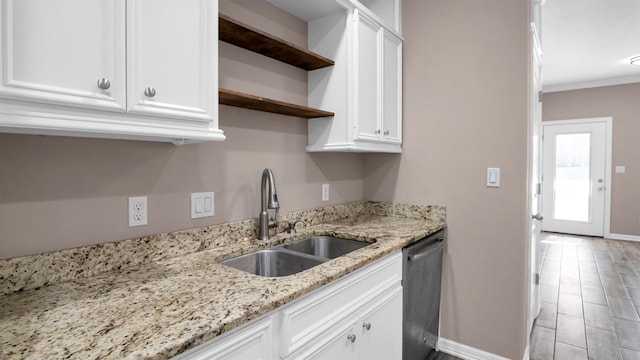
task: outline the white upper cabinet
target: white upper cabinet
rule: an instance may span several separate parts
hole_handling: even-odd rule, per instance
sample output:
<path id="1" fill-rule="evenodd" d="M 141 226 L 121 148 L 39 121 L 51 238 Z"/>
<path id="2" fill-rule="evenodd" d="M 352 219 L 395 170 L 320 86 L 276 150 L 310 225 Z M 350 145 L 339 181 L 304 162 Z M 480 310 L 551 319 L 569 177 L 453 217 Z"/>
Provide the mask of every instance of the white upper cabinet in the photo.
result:
<path id="1" fill-rule="evenodd" d="M 402 133 L 402 63 L 401 0 L 267 0 L 275 5 L 308 22 L 308 46 L 310 50 L 334 60 L 334 67 L 315 70 L 308 73 L 308 104 L 312 107 L 334 111 L 335 117 L 328 119 L 309 119 L 308 152 L 326 151 L 379 152 L 401 153 Z"/>
<path id="2" fill-rule="evenodd" d="M 124 1 L 84 0 L 4 0 L 0 9 L 2 22 L 2 65 L 0 91 L 2 97 L 58 104 L 123 111 L 126 105 L 125 80 L 125 42 Z"/>
<path id="3" fill-rule="evenodd" d="M 218 128 L 217 59 L 218 27 L 217 0 L 1 0 L 0 11 L 1 26 L 0 87 L 0 132 L 165 141 L 180 143 L 224 139 L 224 134 Z"/>
<path id="4" fill-rule="evenodd" d="M 129 0 L 127 9 L 128 84 L 128 112 L 191 119 L 199 119 L 206 121 L 212 120 L 211 97 L 217 98 L 216 73 L 210 64 L 217 62 L 216 53 L 212 48 L 216 47 L 218 39 L 212 35 L 218 29 L 212 29 L 209 14 L 218 11 L 209 0 Z"/>

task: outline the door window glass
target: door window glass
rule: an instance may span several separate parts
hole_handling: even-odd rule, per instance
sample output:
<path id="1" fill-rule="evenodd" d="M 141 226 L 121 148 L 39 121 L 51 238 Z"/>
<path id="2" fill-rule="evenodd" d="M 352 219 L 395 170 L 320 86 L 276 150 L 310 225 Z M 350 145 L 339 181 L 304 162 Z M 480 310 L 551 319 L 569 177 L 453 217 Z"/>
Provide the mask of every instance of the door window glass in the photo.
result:
<path id="1" fill-rule="evenodd" d="M 591 133 L 580 133 L 578 134 L 564 134 L 556 136 L 556 145 L 554 201 L 554 218 L 560 220 L 583 221 L 589 221 L 590 183 L 590 165 Z"/>

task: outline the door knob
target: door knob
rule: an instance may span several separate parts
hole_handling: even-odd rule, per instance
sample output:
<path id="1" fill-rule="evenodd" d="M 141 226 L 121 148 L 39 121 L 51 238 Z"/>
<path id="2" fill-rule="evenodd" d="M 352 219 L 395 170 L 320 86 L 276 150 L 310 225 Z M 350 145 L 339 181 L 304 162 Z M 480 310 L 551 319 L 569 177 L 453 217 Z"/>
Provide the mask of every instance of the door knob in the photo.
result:
<path id="1" fill-rule="evenodd" d="M 355 334 L 351 334 L 347 336 L 348 340 L 350 340 L 353 344 L 356 340 L 356 336 Z"/>
<path id="2" fill-rule="evenodd" d="M 108 79 L 104 78 L 100 78 L 97 82 L 97 86 L 99 89 L 106 90 L 110 88 L 110 82 Z"/>
<path id="3" fill-rule="evenodd" d="M 390 134 L 390 130 L 386 130 L 385 132 L 384 130 L 384 135 L 389 135 Z"/>
<path id="4" fill-rule="evenodd" d="M 156 95 L 156 91 L 155 88 L 151 87 L 146 87 L 144 91 L 144 95 L 148 97 L 154 97 Z"/>
<path id="5" fill-rule="evenodd" d="M 365 323 L 363 323 L 363 328 L 367 330 L 368 332 L 371 328 L 371 323 L 367 322 Z"/>
<path id="6" fill-rule="evenodd" d="M 536 220 L 541 221 L 543 220 L 543 215 L 539 213 L 532 216 L 532 218 Z"/>

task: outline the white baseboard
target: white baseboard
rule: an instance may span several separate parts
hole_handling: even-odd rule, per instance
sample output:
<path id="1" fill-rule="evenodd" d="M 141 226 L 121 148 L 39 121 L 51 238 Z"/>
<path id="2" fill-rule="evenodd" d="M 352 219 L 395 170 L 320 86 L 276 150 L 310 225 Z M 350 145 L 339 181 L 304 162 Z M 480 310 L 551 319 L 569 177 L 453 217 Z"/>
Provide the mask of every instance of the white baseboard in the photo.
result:
<path id="1" fill-rule="evenodd" d="M 456 342 L 451 340 L 440 337 L 438 341 L 438 345 L 439 351 L 455 356 L 464 360 L 510 360 L 495 354 L 491 353 L 478 349 L 462 344 Z M 525 351 L 525 357 L 527 354 Z"/>
<path id="2" fill-rule="evenodd" d="M 632 235 L 619 234 L 611 233 L 607 233 L 609 234 L 605 234 L 605 238 L 610 239 L 631 241 L 640 242 L 640 236 Z"/>

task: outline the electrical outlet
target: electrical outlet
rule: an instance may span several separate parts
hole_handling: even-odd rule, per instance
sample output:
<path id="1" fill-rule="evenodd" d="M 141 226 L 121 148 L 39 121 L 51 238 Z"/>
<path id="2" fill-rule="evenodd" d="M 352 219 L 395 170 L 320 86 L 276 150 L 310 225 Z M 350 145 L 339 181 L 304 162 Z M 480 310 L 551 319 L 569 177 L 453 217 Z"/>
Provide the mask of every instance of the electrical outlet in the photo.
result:
<path id="1" fill-rule="evenodd" d="M 129 197 L 129 227 L 133 227 L 138 226 L 147 225 L 148 221 L 147 216 L 147 196 L 142 196 L 140 197 Z"/>
<path id="2" fill-rule="evenodd" d="M 322 201 L 328 201 L 329 199 L 329 184 L 322 184 Z"/>

